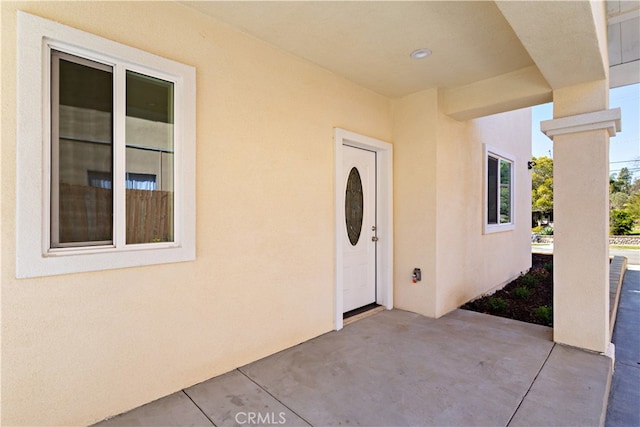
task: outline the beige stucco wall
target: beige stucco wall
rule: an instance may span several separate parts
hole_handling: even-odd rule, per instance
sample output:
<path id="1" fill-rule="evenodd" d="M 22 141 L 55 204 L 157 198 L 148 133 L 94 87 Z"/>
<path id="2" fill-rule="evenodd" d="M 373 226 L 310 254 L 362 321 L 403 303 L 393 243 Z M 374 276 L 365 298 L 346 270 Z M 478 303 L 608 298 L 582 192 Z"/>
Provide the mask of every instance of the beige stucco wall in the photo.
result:
<path id="1" fill-rule="evenodd" d="M 435 316 L 436 296 L 435 272 L 438 267 L 436 260 L 436 205 L 437 156 L 438 92 L 434 89 L 407 96 L 393 101 L 394 136 L 394 306 L 430 316 Z M 422 281 L 414 286 L 411 281 L 412 270 L 417 267 L 422 270 Z"/>
<path id="2" fill-rule="evenodd" d="M 396 307 L 435 317 L 441 316 L 470 300 L 505 283 L 530 267 L 530 210 L 531 182 L 527 162 L 531 156 L 531 114 L 529 109 L 520 110 L 463 122 L 457 121 L 443 114 L 438 90 L 433 89 L 408 96 L 393 101 L 395 190 L 394 204 L 395 234 L 395 267 L 394 298 Z M 483 209 L 484 155 L 483 144 L 488 144 L 516 157 L 515 201 L 516 225 L 515 230 L 483 235 Z M 423 280 L 415 285 L 411 280 L 411 273 L 414 267 L 421 267 Z"/>
<path id="3" fill-rule="evenodd" d="M 2 425 L 69 425 L 90 423 L 157 398 L 333 329 L 334 273 L 333 130 L 336 126 L 391 141 L 390 102 L 385 98 L 218 23 L 180 4 L 135 2 L 111 3 L 76 2 L 12 3 L 2 1 L 2 273 Z M 15 188 L 16 8 L 197 67 L 197 258 L 195 262 L 24 280 L 15 280 Z"/>
<path id="4" fill-rule="evenodd" d="M 531 157 L 531 113 L 529 108 L 477 119 L 467 122 L 457 122 L 442 114 L 439 115 L 438 139 L 438 176 L 443 178 L 438 181 L 437 204 L 436 251 L 438 255 L 436 281 L 438 285 L 436 317 L 443 315 L 471 299 L 505 283 L 531 267 L 530 247 L 531 201 L 531 173 L 527 168 L 527 162 Z M 483 185 L 485 177 L 483 144 L 488 144 L 496 149 L 502 150 L 515 158 L 515 187 L 514 191 L 515 217 L 515 230 L 483 235 L 484 190 Z"/>
<path id="5" fill-rule="evenodd" d="M 518 229 L 514 232 L 482 236 L 482 143 L 487 142 L 518 157 L 518 188 L 528 186 L 526 166 L 530 148 L 530 117 L 523 111 L 461 123 L 443 115 L 436 89 L 392 101 L 175 3 L 2 2 L 2 90 L 0 248 L 2 291 L 2 425 L 87 424 L 147 402 L 333 329 L 334 279 L 334 238 L 333 127 L 339 127 L 394 143 L 395 306 L 436 317 L 528 268 L 528 190 L 518 196 Z M 18 9 L 195 66 L 197 74 L 197 260 L 193 262 L 23 280 L 15 280 L 15 147 L 16 51 L 15 13 Z M 415 286 L 411 282 L 411 270 L 421 266 L 424 280 Z"/>

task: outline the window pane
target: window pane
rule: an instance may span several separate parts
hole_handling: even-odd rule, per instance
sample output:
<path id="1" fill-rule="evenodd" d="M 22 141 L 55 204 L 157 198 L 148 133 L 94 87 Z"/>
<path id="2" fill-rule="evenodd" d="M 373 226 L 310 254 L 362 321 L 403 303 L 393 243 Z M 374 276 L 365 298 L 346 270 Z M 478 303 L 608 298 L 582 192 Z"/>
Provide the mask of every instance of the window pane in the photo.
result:
<path id="1" fill-rule="evenodd" d="M 511 222 L 511 163 L 504 161 L 500 161 L 500 223 L 502 224 Z"/>
<path id="2" fill-rule="evenodd" d="M 174 90 L 173 83 L 133 72 L 127 70 L 126 83 L 126 220 L 127 225 L 126 240 L 127 244 L 140 243 L 165 242 L 174 240 L 174 206 L 173 202 L 174 186 L 173 180 L 174 144 Z"/>
<path id="3" fill-rule="evenodd" d="M 352 246 L 356 246 L 359 240 L 361 234 L 363 221 L 364 199 L 361 178 L 357 168 L 353 167 L 349 174 L 346 187 L 345 200 L 345 219 L 348 238 Z"/>
<path id="4" fill-rule="evenodd" d="M 112 243 L 113 219 L 113 195 L 110 183 L 112 178 L 113 168 L 113 75 L 110 67 L 54 51 L 52 55 L 52 146 L 51 247 L 95 245 Z"/>
<path id="5" fill-rule="evenodd" d="M 498 207 L 497 203 L 498 181 L 498 159 L 493 157 L 488 157 L 488 163 L 487 167 L 488 171 L 487 182 L 487 218 L 488 224 L 498 224 Z"/>

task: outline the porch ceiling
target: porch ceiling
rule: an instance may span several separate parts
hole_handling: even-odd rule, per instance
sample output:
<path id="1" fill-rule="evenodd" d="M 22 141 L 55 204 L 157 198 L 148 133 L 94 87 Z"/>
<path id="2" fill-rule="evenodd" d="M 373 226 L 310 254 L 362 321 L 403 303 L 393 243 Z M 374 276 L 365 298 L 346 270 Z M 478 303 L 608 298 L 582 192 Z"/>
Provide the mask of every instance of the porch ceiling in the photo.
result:
<path id="1" fill-rule="evenodd" d="M 459 109 L 461 118 L 489 112 L 475 105 L 469 108 L 459 105 L 460 94 L 475 93 L 477 84 L 483 93 L 491 94 L 495 88 L 503 92 L 516 88 L 512 100 L 505 92 L 497 102 L 503 106 L 520 107 L 550 100 L 552 89 L 582 82 L 586 79 L 605 78 L 602 50 L 606 44 L 598 38 L 594 15 L 595 6 L 586 1 L 564 2 L 420 1 L 348 1 L 185 1 L 184 4 L 290 53 L 303 58 L 376 92 L 393 98 L 436 87 L 457 95 L 449 104 Z M 412 59 L 409 53 L 420 48 L 429 48 L 434 52 L 429 58 L 419 60 Z M 503 81 L 508 81 L 511 89 L 504 89 Z"/>

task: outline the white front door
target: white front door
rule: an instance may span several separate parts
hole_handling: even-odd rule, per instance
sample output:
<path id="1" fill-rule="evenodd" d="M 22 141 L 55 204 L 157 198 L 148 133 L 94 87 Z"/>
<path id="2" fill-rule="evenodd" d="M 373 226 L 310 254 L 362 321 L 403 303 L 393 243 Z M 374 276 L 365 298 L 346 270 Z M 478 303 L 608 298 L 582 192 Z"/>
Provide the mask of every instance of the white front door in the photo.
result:
<path id="1" fill-rule="evenodd" d="M 343 173 L 344 217 L 341 225 L 344 235 L 343 242 L 343 313 L 376 302 L 376 152 L 366 150 L 345 145 L 343 153 Z"/>

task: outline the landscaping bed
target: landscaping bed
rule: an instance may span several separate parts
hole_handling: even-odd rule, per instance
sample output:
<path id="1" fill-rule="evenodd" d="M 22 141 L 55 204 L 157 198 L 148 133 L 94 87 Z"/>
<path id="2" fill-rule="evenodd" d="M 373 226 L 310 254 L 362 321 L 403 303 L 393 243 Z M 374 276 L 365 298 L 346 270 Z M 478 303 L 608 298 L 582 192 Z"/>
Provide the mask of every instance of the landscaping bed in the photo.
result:
<path id="1" fill-rule="evenodd" d="M 547 326 L 553 326 L 553 255 L 541 254 L 532 254 L 532 267 L 529 272 L 520 276 L 495 293 L 475 300 L 460 307 L 464 309 Z"/>

